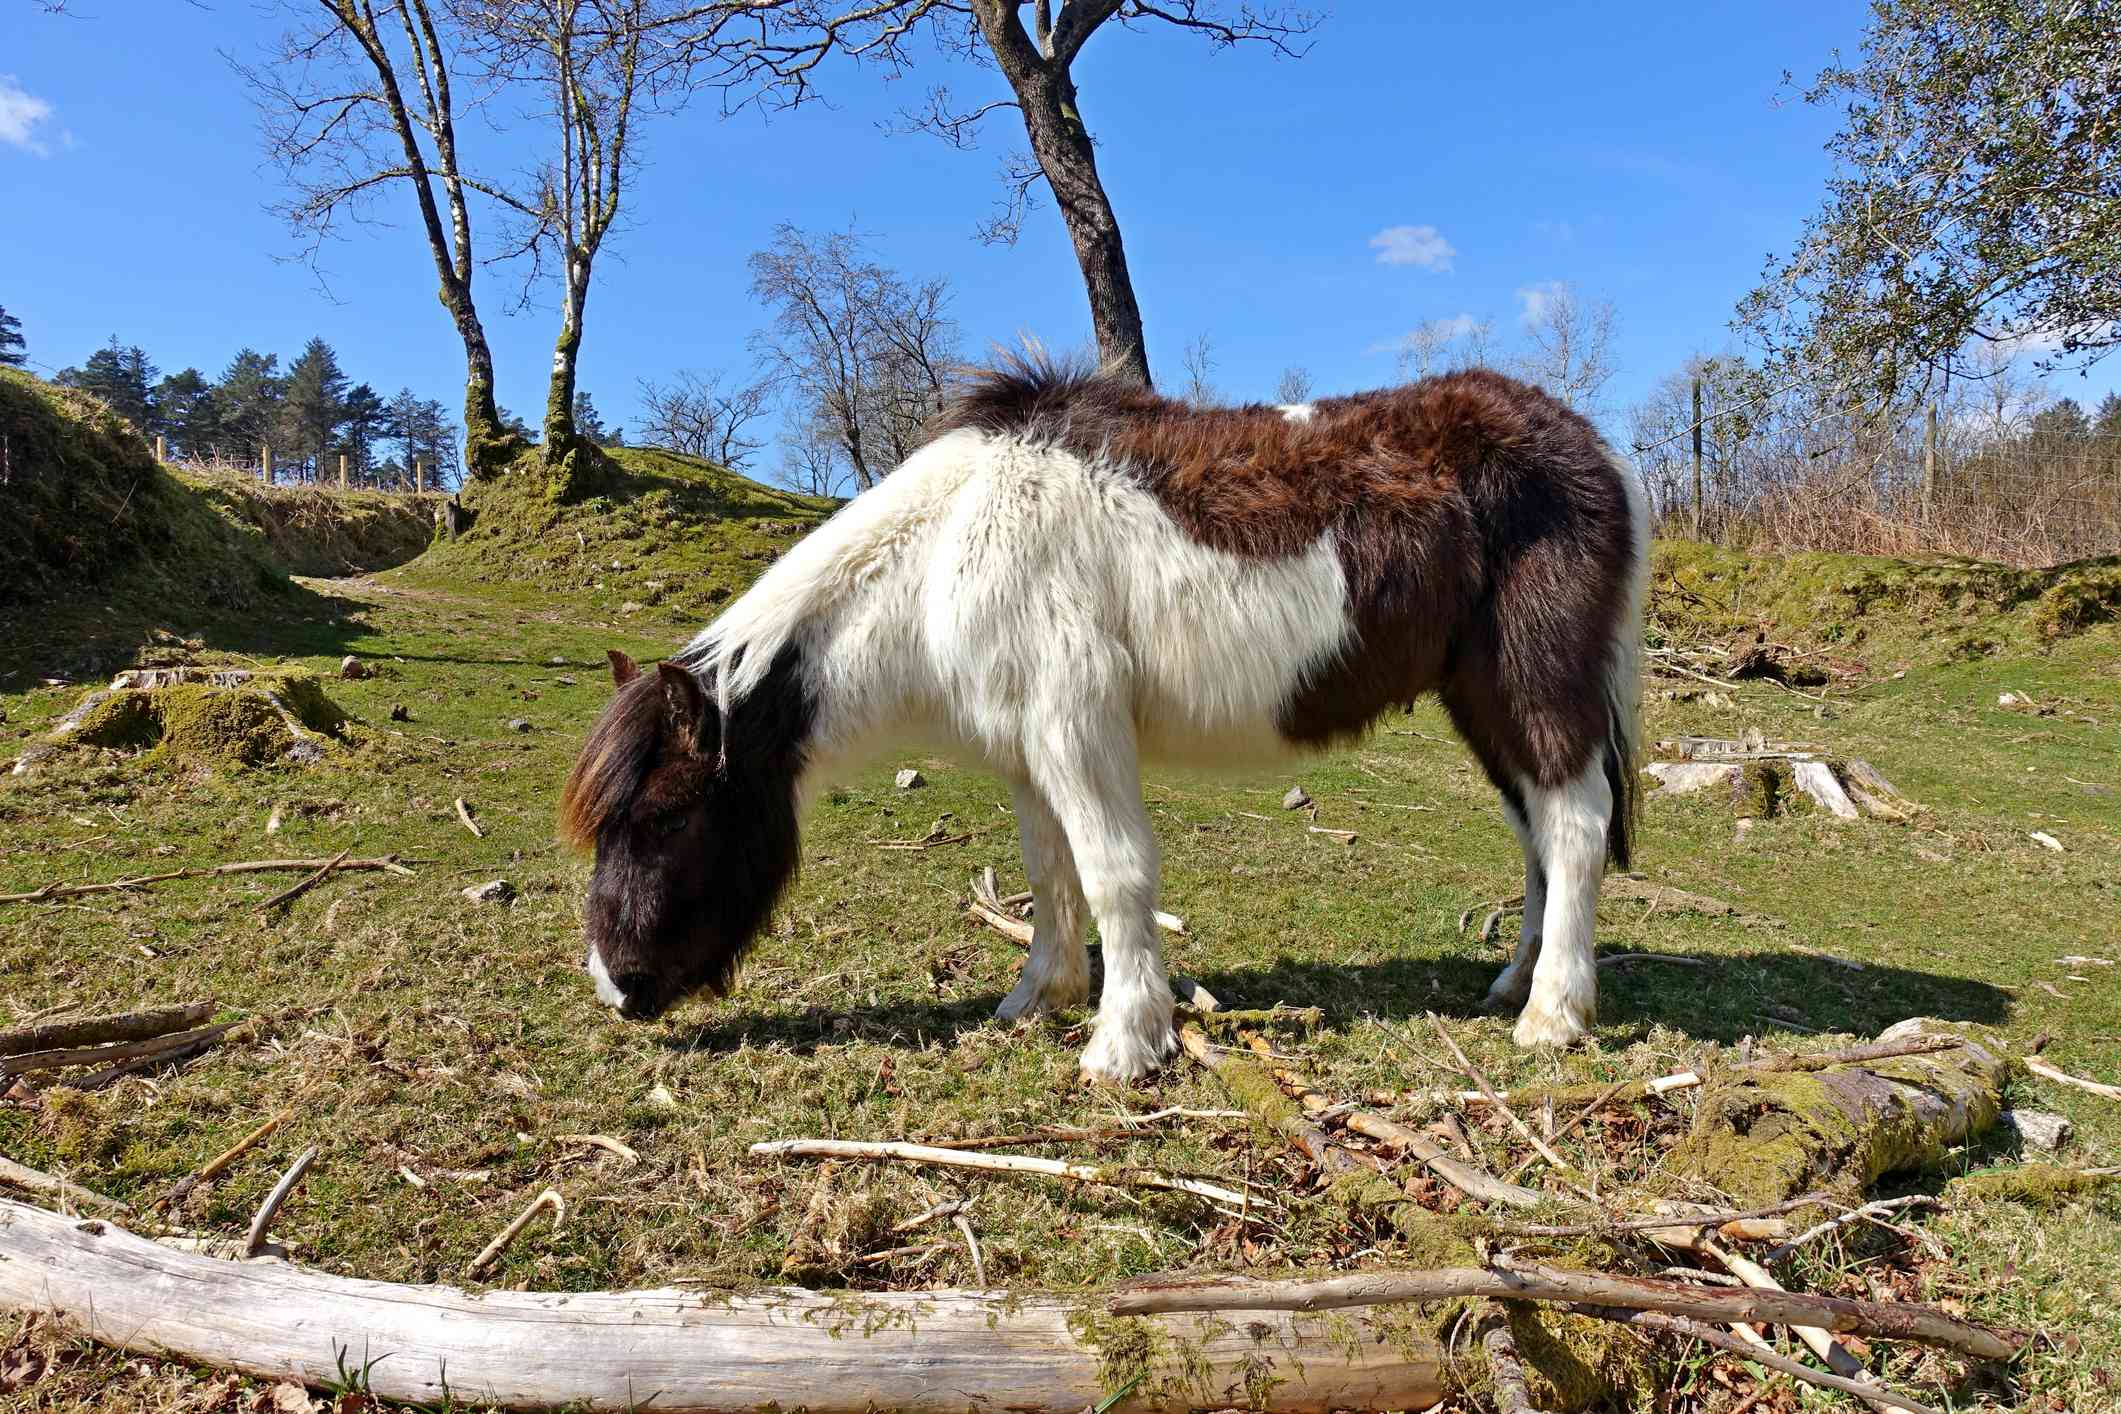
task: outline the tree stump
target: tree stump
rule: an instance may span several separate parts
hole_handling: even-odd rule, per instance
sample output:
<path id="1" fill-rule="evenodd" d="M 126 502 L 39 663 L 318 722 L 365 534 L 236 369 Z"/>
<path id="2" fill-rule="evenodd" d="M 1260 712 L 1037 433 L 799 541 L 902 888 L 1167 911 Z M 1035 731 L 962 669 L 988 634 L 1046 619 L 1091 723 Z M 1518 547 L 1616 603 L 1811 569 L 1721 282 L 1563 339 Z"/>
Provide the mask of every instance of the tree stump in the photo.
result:
<path id="1" fill-rule="evenodd" d="M 1805 744 L 1768 742 L 1755 730 L 1740 739 L 1684 737 L 1659 742 L 1656 749 L 1670 759 L 1648 762 L 1643 771 L 1660 783 L 1650 798 L 1684 795 L 1714 789 L 1725 790 L 1739 819 L 1766 819 L 1782 813 L 1799 796 L 1843 821 L 1870 817 L 1891 820 L 1909 820 L 1922 808 L 1905 797 L 1874 766 L 1863 760 L 1836 756 Z"/>

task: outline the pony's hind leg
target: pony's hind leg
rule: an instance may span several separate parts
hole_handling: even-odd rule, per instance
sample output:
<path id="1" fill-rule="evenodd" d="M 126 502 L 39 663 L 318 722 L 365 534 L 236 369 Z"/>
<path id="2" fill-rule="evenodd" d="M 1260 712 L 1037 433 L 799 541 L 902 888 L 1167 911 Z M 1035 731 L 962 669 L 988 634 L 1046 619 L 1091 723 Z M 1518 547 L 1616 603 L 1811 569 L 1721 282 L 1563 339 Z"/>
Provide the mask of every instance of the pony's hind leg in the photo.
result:
<path id="1" fill-rule="evenodd" d="M 1172 999 L 1154 916 L 1159 872 L 1158 851 L 1141 794 L 1134 728 L 1126 712 L 1083 713 L 1079 707 L 1054 714 L 1027 755 L 1033 781 L 1065 831 L 1089 911 L 1097 923 L 1103 951 L 1105 982 L 1092 1036 L 1080 1060 L 1083 1073 L 1095 1080 L 1126 1083 L 1156 1070 L 1176 1052 Z"/>
<path id="2" fill-rule="evenodd" d="M 1528 781 L 1524 789 L 1526 818 L 1546 884 L 1540 944 L 1529 999 L 1513 1033 L 1519 1046 L 1570 1046 L 1586 1038 L 1596 1014 L 1597 979 L 1593 945 L 1596 903 L 1607 850 L 1608 829 L 1615 803 L 1602 763 L 1595 760 L 1577 776 L 1556 787 L 1542 787 Z M 1526 929 L 1531 927 L 1529 896 Z"/>
<path id="3" fill-rule="evenodd" d="M 1089 988 L 1088 963 L 1082 933 L 1084 899 L 1072 852 L 1060 823 L 1035 787 L 1021 782 L 1013 789 L 1013 804 L 1025 868 L 1032 887 L 1034 936 L 1019 982 L 996 1011 L 1004 1019 L 1076 1005 L 1087 999 Z"/>
<path id="4" fill-rule="evenodd" d="M 1504 814 L 1520 844 L 1525 866 L 1524 898 L 1520 939 L 1512 959 L 1487 992 L 1484 1004 L 1488 1009 L 1515 1011 L 1524 1005 L 1532 990 L 1535 967 L 1540 956 L 1546 893 L 1546 880 L 1537 845 L 1525 815 L 1522 795 L 1506 790 L 1502 802 Z"/>

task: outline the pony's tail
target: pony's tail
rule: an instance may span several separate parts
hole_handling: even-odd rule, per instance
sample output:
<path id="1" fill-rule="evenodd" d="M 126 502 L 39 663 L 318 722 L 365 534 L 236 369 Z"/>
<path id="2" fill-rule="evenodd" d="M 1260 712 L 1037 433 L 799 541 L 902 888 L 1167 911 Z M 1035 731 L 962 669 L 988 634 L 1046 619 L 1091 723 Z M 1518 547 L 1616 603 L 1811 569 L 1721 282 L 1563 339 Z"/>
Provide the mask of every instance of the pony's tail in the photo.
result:
<path id="1" fill-rule="evenodd" d="M 1647 595 L 1651 525 L 1646 493 L 1635 470 L 1610 452 L 1608 457 L 1625 487 L 1630 525 L 1630 558 L 1613 633 L 1604 689 L 1609 723 L 1602 764 L 1614 805 L 1607 831 L 1607 854 L 1613 865 L 1624 871 L 1631 867 L 1643 792 L 1639 762 L 1644 619 Z"/>

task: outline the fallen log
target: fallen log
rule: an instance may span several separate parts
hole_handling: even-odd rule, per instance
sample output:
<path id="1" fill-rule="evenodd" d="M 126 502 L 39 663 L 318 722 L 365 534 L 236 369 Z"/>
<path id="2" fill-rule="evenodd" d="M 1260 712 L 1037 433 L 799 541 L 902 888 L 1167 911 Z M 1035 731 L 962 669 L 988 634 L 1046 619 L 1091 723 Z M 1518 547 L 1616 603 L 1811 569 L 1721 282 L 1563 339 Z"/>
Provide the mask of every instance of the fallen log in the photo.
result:
<path id="1" fill-rule="evenodd" d="M 36 1071 L 95 1065 L 153 1057 L 184 1050 L 218 1039 L 244 1022 L 234 1021 L 124 1044 L 26 1052 L 0 1060 L 0 1080 Z"/>
<path id="2" fill-rule="evenodd" d="M 2024 1333 L 1988 1328 L 1928 1306 L 1766 1290 L 1718 1287 L 1531 1265 L 1395 1272 L 1381 1271 L 1314 1279 L 1261 1280 L 1242 1277 L 1215 1277 L 1142 1283 L 1113 1294 L 1107 1306 L 1115 1315 L 1221 1311 L 1322 1311 L 1390 1304 L 1479 1299 L 1576 1303 L 1656 1311 L 1722 1323 L 1738 1321 L 1798 1325 L 1938 1346 L 1983 1359 L 2009 1360 L 2026 1340 Z"/>
<path id="3" fill-rule="evenodd" d="M 1670 1156 L 1673 1169 L 1696 1176 L 1745 1204 L 1773 1204 L 1817 1189 L 1859 1205 L 1867 1188 L 1884 1174 L 1934 1161 L 1947 1149 L 1992 1126 L 2000 1113 L 2006 1062 L 2001 1046 L 1969 1029 L 1915 1017 L 1881 1032 L 1876 1053 L 1895 1043 L 1951 1039 L 1959 1043 L 1943 1049 L 1908 1049 L 1888 1058 L 1814 1072 L 1754 1070 L 1727 1074 L 1702 1089 L 1692 1132 Z"/>
<path id="4" fill-rule="evenodd" d="M 1073 1414 L 1126 1390 L 1133 1404 L 1202 1409 L 1252 1405 L 1278 1411 L 1423 1409 L 1442 1400 L 1447 1385 L 1438 1347 L 1392 1312 L 1326 1318 L 1274 1312 L 1236 1325 L 1215 1317 L 1113 1318 L 1079 1297 L 1002 1291 L 812 1292 L 784 1288 L 741 1296 L 690 1288 L 608 1293 L 484 1292 L 355 1280 L 277 1262 L 237 1263 L 169 1249 L 115 1228 L 0 1200 L 0 1306 L 44 1313 L 75 1333 L 123 1349 L 318 1386 L 341 1379 L 344 1368 L 365 1368 L 365 1393 L 384 1400 L 437 1404 L 449 1398 L 516 1409 L 731 1411 L 800 1405 L 818 1414 L 864 1414 L 875 1408 L 955 1414 L 969 1406 Z"/>
<path id="5" fill-rule="evenodd" d="M 213 1013 L 212 1002 L 199 1002 L 184 1005 L 150 1009 L 115 1016 L 61 1020 L 0 1032 L 0 1056 L 14 1056 L 30 1052 L 81 1046 L 145 1040 L 197 1025 Z"/>

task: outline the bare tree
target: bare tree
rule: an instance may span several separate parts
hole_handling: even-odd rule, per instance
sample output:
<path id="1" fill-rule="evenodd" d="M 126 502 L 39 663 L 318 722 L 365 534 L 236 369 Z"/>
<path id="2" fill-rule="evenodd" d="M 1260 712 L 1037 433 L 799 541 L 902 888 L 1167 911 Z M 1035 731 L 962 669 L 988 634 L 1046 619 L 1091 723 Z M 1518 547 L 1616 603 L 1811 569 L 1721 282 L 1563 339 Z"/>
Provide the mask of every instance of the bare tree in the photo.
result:
<path id="1" fill-rule="evenodd" d="M 725 390 L 722 370 L 703 375 L 681 369 L 668 386 L 644 378 L 637 384 L 644 413 L 635 426 L 636 443 L 703 458 L 730 469 L 744 469 L 765 443 L 753 434 L 754 425 L 766 415 L 770 396 L 768 384 L 760 382 Z"/>
<path id="2" fill-rule="evenodd" d="M 1277 384 L 1274 400 L 1280 404 L 1299 404 L 1309 401 L 1312 391 L 1312 380 L 1308 370 L 1300 366 L 1291 366 L 1284 369 Z"/>
<path id="3" fill-rule="evenodd" d="M 393 187 L 408 193 L 439 280 L 438 295 L 463 344 L 466 364 L 465 423 L 467 462 L 474 476 L 493 475 L 522 449 L 504 430 L 495 405 L 493 359 L 473 293 L 477 255 L 468 192 L 514 202 L 504 189 L 468 173 L 460 160 L 456 132 L 460 101 L 452 86 L 459 32 L 441 7 L 422 0 L 279 0 L 289 26 L 258 67 L 235 66 L 253 93 L 270 156 L 293 194 L 271 209 L 306 238 L 305 252 L 314 265 L 324 243 L 347 225 L 363 222 L 377 198 Z"/>
<path id="4" fill-rule="evenodd" d="M 859 490 L 875 484 L 918 446 L 923 426 L 941 409 L 947 379 L 956 362 L 957 327 L 947 314 L 948 286 L 941 278 L 914 285 L 870 256 L 863 238 L 853 231 L 811 236 L 788 224 L 777 228 L 772 244 L 749 257 L 755 295 L 772 313 L 772 324 L 753 340 L 774 386 L 787 398 L 798 421 L 826 426 Z"/>
<path id="5" fill-rule="evenodd" d="M 1609 300 L 1584 301 L 1564 282 L 1526 291 L 1525 328 L 1530 347 L 1520 359 L 1522 375 L 1589 416 L 1597 412 L 1603 391 L 1616 372 L 1610 350 L 1616 310 Z"/>
<path id="6" fill-rule="evenodd" d="M 1209 336 L 1203 332 L 1183 351 L 1182 360 L 1186 381 L 1180 396 L 1195 407 L 1209 407 L 1219 402 L 1219 396 L 1212 383 L 1212 374 L 1215 366 Z"/>
<path id="7" fill-rule="evenodd" d="M 1129 273 L 1120 227 L 1097 170 L 1093 140 L 1082 116 L 1073 65 L 1091 36 L 1112 20 L 1127 28 L 1153 21 L 1193 32 L 1222 48 L 1255 42 L 1284 57 L 1301 57 L 1301 38 L 1315 30 L 1320 18 L 1307 10 L 1220 4 L 1215 0 L 1034 0 L 937 0 L 909 6 L 909 14 L 970 15 L 975 31 L 944 40 L 968 55 L 990 58 L 1008 83 L 1013 97 L 966 110 L 956 106 L 946 88 L 932 89 L 924 110 L 904 115 L 912 127 L 935 133 L 959 148 L 973 146 L 980 120 L 1003 108 L 1018 110 L 1031 152 L 1003 163 L 1007 191 L 1002 212 L 983 232 L 992 239 L 1012 240 L 1037 180 L 1043 178 L 1063 216 L 1084 279 L 1100 358 L 1107 367 L 1146 386 L 1151 380 L 1141 312 Z M 1019 12 L 1031 10 L 1029 32 Z"/>
<path id="8" fill-rule="evenodd" d="M 820 418 L 812 416 L 794 420 L 784 431 L 782 439 L 782 462 L 778 477 L 782 484 L 801 493 L 823 497 L 837 497 L 843 493 L 852 475 L 833 425 Z"/>

